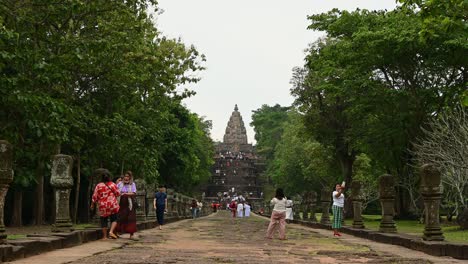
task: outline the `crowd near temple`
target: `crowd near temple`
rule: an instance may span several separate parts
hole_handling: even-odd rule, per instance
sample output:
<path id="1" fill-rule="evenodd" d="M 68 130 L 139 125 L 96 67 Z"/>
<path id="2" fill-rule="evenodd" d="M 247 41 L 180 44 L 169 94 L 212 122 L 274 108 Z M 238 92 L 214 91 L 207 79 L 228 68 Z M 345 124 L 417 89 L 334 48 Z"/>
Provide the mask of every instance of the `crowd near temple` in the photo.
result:
<path id="1" fill-rule="evenodd" d="M 226 208 L 230 201 L 235 200 L 246 201 L 254 206 L 259 203 L 263 199 L 261 175 L 264 171 L 264 164 L 262 158 L 257 154 L 254 146 L 248 142 L 245 126 L 237 105 L 236 104 L 226 128 L 223 142 L 217 143 L 215 147 L 216 154 L 215 157 L 215 163 L 212 169 L 212 176 L 209 182 L 202 188 L 205 193 L 204 201 L 211 204 L 216 203 Z"/>

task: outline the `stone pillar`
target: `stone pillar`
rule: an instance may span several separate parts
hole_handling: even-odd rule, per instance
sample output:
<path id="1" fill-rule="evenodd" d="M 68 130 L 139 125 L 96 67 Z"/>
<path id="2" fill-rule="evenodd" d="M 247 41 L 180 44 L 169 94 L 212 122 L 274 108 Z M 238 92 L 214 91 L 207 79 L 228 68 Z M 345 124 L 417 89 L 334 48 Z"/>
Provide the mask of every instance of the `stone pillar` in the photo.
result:
<path id="1" fill-rule="evenodd" d="M 182 208 L 183 208 L 181 204 L 182 204 L 181 198 L 181 194 L 177 192 L 174 192 L 176 206 L 177 216 L 181 218 L 183 217 L 183 212 Z"/>
<path id="2" fill-rule="evenodd" d="M 396 233 L 397 231 L 394 220 L 394 206 L 396 193 L 395 190 L 395 181 L 393 175 L 385 174 L 379 177 L 379 197 L 381 205 L 382 213 L 382 217 L 379 229 L 380 232 L 389 233 Z"/>
<path id="3" fill-rule="evenodd" d="M 70 193 L 73 186 L 73 179 L 72 174 L 73 160 L 72 156 L 59 154 L 54 156 L 52 164 L 51 178 L 50 183 L 54 189 L 55 195 L 55 201 L 56 217 L 55 222 L 52 226 L 52 232 L 69 232 L 74 230 L 71 222 L 69 205 L 70 201 Z"/>
<path id="4" fill-rule="evenodd" d="M 310 213 L 310 215 L 308 217 L 308 221 L 315 222 L 317 222 L 316 213 L 317 198 L 317 194 L 315 191 L 311 191 L 313 192 L 310 192 L 310 196 L 309 209 L 307 213 L 311 212 Z"/>
<path id="5" fill-rule="evenodd" d="M 330 216 L 329 212 L 330 208 L 332 193 L 332 192 L 327 189 L 322 189 L 321 192 L 321 198 L 322 216 L 320 222 L 320 223 L 328 225 L 330 224 Z"/>
<path id="6" fill-rule="evenodd" d="M 136 209 L 136 213 L 137 221 L 145 221 L 146 219 L 146 206 L 145 202 L 146 198 L 146 182 L 142 179 L 138 179 L 134 180 L 136 186 L 137 194 L 136 192 L 136 197 L 138 201 L 140 206 Z"/>
<path id="7" fill-rule="evenodd" d="M 13 169 L 13 147 L 8 141 L 0 140 L 0 243 L 4 243 L 7 236 L 5 231 L 4 220 L 4 209 L 5 197 L 8 191 L 9 185 L 13 180 L 14 174 Z"/>
<path id="8" fill-rule="evenodd" d="M 146 200 L 145 202 L 147 210 L 146 214 L 146 218 L 149 220 L 154 221 L 156 218 L 156 212 L 153 206 L 155 196 L 155 192 L 156 188 L 155 189 L 155 184 L 151 184 L 146 186 Z"/>
<path id="9" fill-rule="evenodd" d="M 423 198 L 424 203 L 425 219 L 425 227 L 423 235 L 423 239 L 429 241 L 443 241 L 444 239 L 443 233 L 440 226 L 439 217 L 439 209 L 442 195 L 441 182 L 441 176 L 439 171 L 434 165 L 430 164 L 426 164 L 421 167 L 421 194 Z"/>
<path id="10" fill-rule="evenodd" d="M 301 219 L 300 214 L 300 213 L 302 210 L 302 204 L 301 202 L 297 200 L 293 200 L 294 207 L 293 208 L 293 219 L 295 220 L 299 220 Z"/>
<path id="11" fill-rule="evenodd" d="M 189 202 L 190 198 L 184 195 L 183 194 L 182 199 L 183 212 L 184 217 L 189 218 L 191 217 L 190 207 L 190 203 Z"/>
<path id="12" fill-rule="evenodd" d="M 353 228 L 357 228 L 361 229 L 365 228 L 362 218 L 362 203 L 364 199 L 363 198 L 361 192 L 361 182 L 357 181 L 353 181 L 351 185 L 351 198 L 353 206 L 353 225 L 352 223 Z"/>
<path id="13" fill-rule="evenodd" d="M 173 189 L 167 189 L 167 194 L 168 206 L 167 210 L 168 212 L 168 216 L 174 217 L 178 217 L 177 206 L 175 199 L 175 193 Z"/>

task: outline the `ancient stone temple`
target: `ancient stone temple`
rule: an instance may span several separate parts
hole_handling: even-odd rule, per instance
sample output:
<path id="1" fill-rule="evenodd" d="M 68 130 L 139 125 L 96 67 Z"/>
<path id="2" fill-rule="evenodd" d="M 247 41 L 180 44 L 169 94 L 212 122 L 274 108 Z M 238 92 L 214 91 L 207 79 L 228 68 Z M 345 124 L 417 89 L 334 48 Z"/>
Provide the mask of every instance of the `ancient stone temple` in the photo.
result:
<path id="1" fill-rule="evenodd" d="M 264 164 L 262 159 L 255 153 L 255 148 L 252 144 L 248 144 L 246 131 L 242 117 L 236 105 L 228 122 L 225 133 L 223 142 L 216 144 L 215 164 L 212 169 L 212 176 L 209 183 L 204 187 L 206 202 L 220 202 L 224 204 L 234 197 L 242 197 L 255 204 L 262 199 L 262 184 L 259 177 L 264 171 Z"/>

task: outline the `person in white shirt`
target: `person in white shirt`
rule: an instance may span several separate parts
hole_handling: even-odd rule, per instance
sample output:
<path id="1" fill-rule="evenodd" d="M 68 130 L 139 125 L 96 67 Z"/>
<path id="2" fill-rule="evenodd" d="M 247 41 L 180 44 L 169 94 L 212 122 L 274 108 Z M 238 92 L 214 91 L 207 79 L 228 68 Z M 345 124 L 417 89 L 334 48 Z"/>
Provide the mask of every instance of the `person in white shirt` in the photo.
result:
<path id="1" fill-rule="evenodd" d="M 279 188 L 276 191 L 275 197 L 271 200 L 270 204 L 274 206 L 271 217 L 269 226 L 268 227 L 266 235 L 266 238 L 271 239 L 273 238 L 273 234 L 276 228 L 279 227 L 279 240 L 286 240 L 285 232 L 286 234 L 286 220 L 285 222 L 286 214 L 286 203 L 287 199 L 284 195 L 283 189 Z"/>
<path id="2" fill-rule="evenodd" d="M 201 216 L 201 212 L 203 205 L 204 204 L 200 201 L 201 202 L 197 202 L 198 208 L 197 213 L 197 217 L 200 217 Z"/>
<path id="3" fill-rule="evenodd" d="M 243 217 L 244 209 L 243 211 L 244 207 L 242 202 L 239 202 L 237 206 L 237 217 L 241 218 Z"/>
<path id="4" fill-rule="evenodd" d="M 344 186 L 343 188 L 340 184 L 336 184 L 335 190 L 332 195 L 333 201 L 332 211 L 333 213 L 333 220 L 332 227 L 334 231 L 334 236 L 341 236 L 341 235 L 338 231 L 338 229 L 342 227 L 343 211 L 345 197 L 343 193 L 344 191 Z"/>
<path id="5" fill-rule="evenodd" d="M 250 216 L 251 206 L 247 203 L 245 203 L 244 206 L 244 215 L 245 217 L 249 217 Z"/>
<path id="6" fill-rule="evenodd" d="M 287 200 L 286 203 L 286 220 L 293 220 L 293 201 L 291 200 Z"/>

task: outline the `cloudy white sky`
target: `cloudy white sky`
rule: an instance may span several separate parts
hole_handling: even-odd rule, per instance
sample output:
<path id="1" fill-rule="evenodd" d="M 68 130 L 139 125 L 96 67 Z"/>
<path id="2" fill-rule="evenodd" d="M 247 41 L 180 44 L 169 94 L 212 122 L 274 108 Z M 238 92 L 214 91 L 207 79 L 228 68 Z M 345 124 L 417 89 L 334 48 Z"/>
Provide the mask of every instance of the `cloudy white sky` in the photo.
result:
<path id="1" fill-rule="evenodd" d="M 272 105 L 276 104 L 289 105 L 293 102 L 293 98 L 289 93 L 289 82 L 293 67 L 303 65 L 304 49 L 323 34 L 306 29 L 308 25 L 307 15 L 325 12 L 333 8 L 352 10 L 357 9 L 393 9 L 396 5 L 395 0 L 239 0 L 235 1 L 217 0 L 159 0 L 159 8 L 164 11 L 157 19 L 158 28 L 168 37 L 181 38 L 187 45 L 193 45 L 202 53 L 206 55 L 207 61 L 205 65 L 207 69 L 201 74 L 202 81 L 188 87 L 198 92 L 195 96 L 185 101 L 189 109 L 213 121 L 212 136 L 214 140 L 222 140 L 227 123 L 235 104 L 238 105 L 246 126 L 249 142 L 255 142 L 253 128 L 250 126 L 252 111 L 259 108 L 264 104 Z"/>

